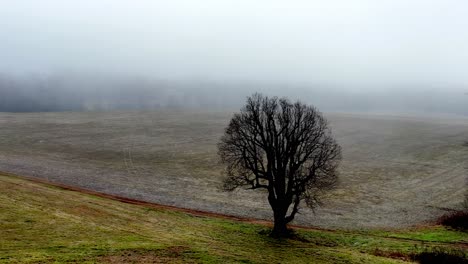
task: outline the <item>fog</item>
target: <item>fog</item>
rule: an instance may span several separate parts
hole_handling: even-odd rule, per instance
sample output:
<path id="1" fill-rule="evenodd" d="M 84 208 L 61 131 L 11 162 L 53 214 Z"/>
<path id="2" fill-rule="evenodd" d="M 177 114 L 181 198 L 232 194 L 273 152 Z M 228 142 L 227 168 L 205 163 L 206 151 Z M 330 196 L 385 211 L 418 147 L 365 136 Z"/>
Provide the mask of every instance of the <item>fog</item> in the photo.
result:
<path id="1" fill-rule="evenodd" d="M 466 13 L 468 5 L 465 1 L 427 1 L 415 0 L 369 1 L 213 1 L 122 1 L 112 0 L 90 1 L 36 1 L 0 1 L 0 111 L 52 111 L 181 108 L 238 108 L 246 96 L 256 91 L 306 101 L 328 111 L 403 112 L 468 114 L 468 76 L 465 72 L 468 67 L 468 17 Z"/>

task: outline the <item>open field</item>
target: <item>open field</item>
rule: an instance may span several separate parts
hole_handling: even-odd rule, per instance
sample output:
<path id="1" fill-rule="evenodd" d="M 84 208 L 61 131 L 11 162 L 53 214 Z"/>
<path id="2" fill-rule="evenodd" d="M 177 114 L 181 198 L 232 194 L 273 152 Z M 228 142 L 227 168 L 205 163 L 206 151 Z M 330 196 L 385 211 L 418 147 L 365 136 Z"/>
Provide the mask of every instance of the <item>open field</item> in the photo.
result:
<path id="1" fill-rule="evenodd" d="M 264 225 L 249 223 L 185 213 L 144 205 L 135 205 L 37 183 L 0 173 L 0 263 L 60 263 L 64 262 L 111 263 L 251 263 L 300 263 L 401 263 L 412 260 L 411 256 L 432 248 L 436 248 L 461 252 L 468 248 L 468 238 L 465 233 L 437 226 L 395 231 L 333 231 L 314 229 L 296 229 L 296 237 L 278 241 L 267 236 L 268 228 Z"/>
<path id="2" fill-rule="evenodd" d="M 85 112 L 81 113 L 66 113 L 0 114 L 0 170 L 47 179 L 52 181 L 128 197 L 170 205 L 234 215 L 270 219 L 271 213 L 264 194 L 245 190 L 229 193 L 219 192 L 221 168 L 217 163 L 216 145 L 231 115 L 226 112 L 111 112 L 104 113 Z M 330 193 L 316 213 L 305 208 L 297 218 L 295 224 L 334 228 L 354 229 L 369 228 L 398 228 L 421 224 L 435 219 L 450 209 L 457 208 L 463 199 L 468 155 L 468 147 L 463 145 L 468 139 L 468 119 L 458 118 L 368 116 L 353 114 L 327 114 L 334 132 L 343 148 L 344 159 L 341 168 L 341 182 L 338 189 Z"/>

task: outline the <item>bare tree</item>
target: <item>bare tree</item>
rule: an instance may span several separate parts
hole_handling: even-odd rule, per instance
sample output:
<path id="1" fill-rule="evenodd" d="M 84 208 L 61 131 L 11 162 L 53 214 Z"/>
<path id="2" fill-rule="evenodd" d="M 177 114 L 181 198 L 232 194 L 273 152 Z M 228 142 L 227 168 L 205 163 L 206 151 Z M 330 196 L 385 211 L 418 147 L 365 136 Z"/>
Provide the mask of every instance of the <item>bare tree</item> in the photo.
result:
<path id="1" fill-rule="evenodd" d="M 316 108 L 299 102 L 293 103 L 286 99 L 269 98 L 260 94 L 255 94 L 248 98 L 246 104 L 239 113 L 234 114 L 218 146 L 221 161 L 225 164 L 227 177 L 224 182 L 224 190 L 231 191 L 242 186 L 247 186 L 251 189 L 266 189 L 268 193 L 268 200 L 274 214 L 274 227 L 272 231 L 272 236 L 284 236 L 288 234 L 287 224 L 293 220 L 300 208 L 300 203 L 303 199 L 309 207 L 313 208 L 320 203 L 320 198 L 324 191 L 329 190 L 336 186 L 337 180 L 337 169 L 341 156 L 341 149 L 332 136 L 326 120 Z"/>

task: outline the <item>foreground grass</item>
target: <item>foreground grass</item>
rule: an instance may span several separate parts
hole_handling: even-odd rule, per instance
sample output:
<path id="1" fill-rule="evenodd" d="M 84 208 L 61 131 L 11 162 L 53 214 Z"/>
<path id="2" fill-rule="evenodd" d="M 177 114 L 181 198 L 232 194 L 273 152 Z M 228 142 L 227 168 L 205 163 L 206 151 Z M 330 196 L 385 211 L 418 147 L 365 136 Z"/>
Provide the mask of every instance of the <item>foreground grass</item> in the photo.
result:
<path id="1" fill-rule="evenodd" d="M 164 209 L 157 209 L 134 205 L 32 182 L 13 176 L 0 174 L 0 262 L 86 262 L 90 263 L 101 262 L 117 263 L 122 262 L 142 263 L 146 262 L 167 263 L 190 262 L 227 263 L 400 263 L 409 260 L 406 256 L 431 247 L 458 249 L 465 249 L 468 242 L 468 235 L 462 232 L 446 229 L 442 227 L 430 227 L 396 232 L 386 231 L 347 232 L 343 231 L 308 230 L 297 230 L 295 239 L 275 240 L 267 236 L 268 228 L 262 225 L 238 222 L 229 220 L 198 216 Z"/>

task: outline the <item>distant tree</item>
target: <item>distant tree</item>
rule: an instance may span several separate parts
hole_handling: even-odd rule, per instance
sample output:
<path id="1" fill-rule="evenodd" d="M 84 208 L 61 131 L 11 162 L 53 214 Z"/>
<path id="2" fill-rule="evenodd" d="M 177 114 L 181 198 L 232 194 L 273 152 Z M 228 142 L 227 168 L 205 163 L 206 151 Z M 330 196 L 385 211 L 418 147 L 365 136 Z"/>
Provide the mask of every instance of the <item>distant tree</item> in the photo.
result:
<path id="1" fill-rule="evenodd" d="M 466 183 L 465 184 L 465 192 L 463 205 L 463 209 L 468 212 L 468 166 L 465 166 Z M 462 144 L 466 147 L 468 147 L 468 141 L 466 141 Z"/>
<path id="2" fill-rule="evenodd" d="M 467 212 L 468 210 L 468 178 L 467 178 L 465 190 L 465 197 L 464 202 L 463 206 L 464 204 L 464 208 Z"/>
<path id="3" fill-rule="evenodd" d="M 251 189 L 264 189 L 268 191 L 268 201 L 273 211 L 274 221 L 272 235 L 278 237 L 288 235 L 287 224 L 292 221 L 299 210 L 300 203 L 303 199 L 309 207 L 313 208 L 320 203 L 320 198 L 324 191 L 329 190 L 336 186 L 337 180 L 337 168 L 341 158 L 341 149 L 332 136 L 331 131 L 325 118 L 315 107 L 306 105 L 300 102 L 291 103 L 288 99 L 269 98 L 260 94 L 255 94 L 248 98 L 246 104 L 239 113 L 234 114 L 218 146 L 221 161 L 225 164 L 227 177 L 224 182 L 224 190 L 231 191 L 242 186 L 247 186 Z"/>

